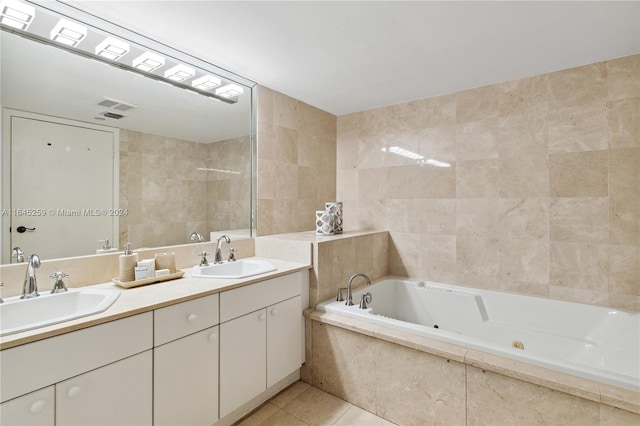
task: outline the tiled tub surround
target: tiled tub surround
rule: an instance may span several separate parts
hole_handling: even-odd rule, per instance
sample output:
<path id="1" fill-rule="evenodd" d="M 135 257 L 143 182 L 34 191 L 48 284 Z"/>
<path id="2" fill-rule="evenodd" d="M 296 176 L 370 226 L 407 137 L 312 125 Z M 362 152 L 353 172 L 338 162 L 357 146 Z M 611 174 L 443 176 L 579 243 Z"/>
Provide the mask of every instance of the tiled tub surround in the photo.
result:
<path id="1" fill-rule="evenodd" d="M 127 215 L 120 218 L 120 244 L 129 241 L 136 247 L 153 247 L 178 244 L 186 241 L 191 232 L 198 232 L 207 237 L 210 230 L 247 228 L 250 220 L 250 147 L 249 136 L 206 144 L 123 129 L 120 132 L 120 208 L 129 210 Z M 198 168 L 228 170 L 239 174 L 202 170 Z"/>
<path id="2" fill-rule="evenodd" d="M 333 312 L 438 340 L 486 352 L 634 391 L 640 392 L 640 315 L 606 308 L 529 296 L 468 288 L 443 284 L 395 279 L 386 279 L 353 293 L 354 306 L 346 306 L 344 302 L 330 300 L 316 306 L 319 311 Z M 358 302 L 364 292 L 371 293 L 372 299 L 368 309 L 359 309 Z"/>
<path id="3" fill-rule="evenodd" d="M 640 395 L 636 392 L 584 379 L 480 351 L 400 331 L 331 312 L 314 311 L 309 313 L 313 357 L 310 361 L 313 385 L 395 423 L 405 425 L 439 424 L 460 425 L 552 425 L 563 424 L 580 426 L 593 425 L 636 425 L 640 420 Z"/>
<path id="4" fill-rule="evenodd" d="M 528 294 L 636 311 L 640 311 L 640 54 L 504 83 L 337 117 L 337 198 L 344 202 L 344 229 L 388 229 L 391 236 L 389 266 L 391 275 L 417 277 L 439 282 Z M 447 164 L 451 167 L 439 168 L 384 151 L 394 145 Z"/>

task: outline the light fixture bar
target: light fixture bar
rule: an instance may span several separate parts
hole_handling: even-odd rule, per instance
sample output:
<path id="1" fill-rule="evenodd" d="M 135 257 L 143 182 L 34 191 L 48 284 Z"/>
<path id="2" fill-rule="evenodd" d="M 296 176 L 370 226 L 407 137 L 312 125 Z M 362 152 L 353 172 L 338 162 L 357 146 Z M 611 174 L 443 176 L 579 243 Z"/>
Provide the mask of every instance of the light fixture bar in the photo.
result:
<path id="1" fill-rule="evenodd" d="M 146 52 L 141 55 L 132 61 L 133 67 L 146 72 L 150 73 L 165 65 L 165 58 L 152 52 Z"/>
<path id="2" fill-rule="evenodd" d="M 192 81 L 192 87 L 197 88 L 203 90 L 211 90 L 221 85 L 221 79 L 210 75 L 206 75 Z"/>
<path id="3" fill-rule="evenodd" d="M 123 56 L 130 51 L 130 45 L 127 43 L 112 37 L 108 37 L 100 43 L 95 47 L 95 54 L 106 58 L 115 61 L 119 60 Z"/>
<path id="4" fill-rule="evenodd" d="M 87 35 L 87 29 L 83 26 L 65 19 L 60 19 L 51 31 L 50 36 L 51 40 L 55 41 L 64 45 L 74 47 L 78 45 Z"/>
<path id="5" fill-rule="evenodd" d="M 2 0 L 0 3 L 0 23 L 8 26 L 22 30 L 26 30 L 32 22 L 35 15 L 35 8 L 29 5 L 13 0 Z"/>
<path id="6" fill-rule="evenodd" d="M 225 98 L 231 98 L 243 94 L 243 89 L 241 86 L 234 84 L 228 84 L 224 86 L 216 89 L 216 94 Z"/>
<path id="7" fill-rule="evenodd" d="M 0 29 L 2 30 L 45 45 L 53 46 L 65 51 L 115 67 L 127 71 L 155 80 L 162 83 L 169 84 L 176 87 L 193 91 L 198 93 L 203 96 L 207 97 L 229 104 L 237 103 L 237 100 L 227 98 L 186 85 L 179 82 L 166 79 L 161 76 L 154 74 L 145 72 L 135 67 L 119 62 L 115 62 L 102 57 L 77 48 L 59 43 L 54 43 L 50 40 L 40 36 L 4 25 L 0 25 Z"/>

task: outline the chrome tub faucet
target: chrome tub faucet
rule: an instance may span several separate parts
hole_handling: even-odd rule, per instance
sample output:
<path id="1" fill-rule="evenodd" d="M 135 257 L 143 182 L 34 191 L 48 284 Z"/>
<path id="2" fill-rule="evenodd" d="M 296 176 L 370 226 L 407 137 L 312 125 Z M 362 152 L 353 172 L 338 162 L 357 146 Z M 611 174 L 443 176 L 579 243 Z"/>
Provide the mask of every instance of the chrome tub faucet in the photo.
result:
<path id="1" fill-rule="evenodd" d="M 367 275 L 363 273 L 356 273 L 349 278 L 347 289 L 347 299 L 345 303 L 345 305 L 349 306 L 353 306 L 354 304 L 352 300 L 352 283 L 355 278 L 360 277 L 364 278 L 367 286 L 371 285 L 371 281 Z"/>

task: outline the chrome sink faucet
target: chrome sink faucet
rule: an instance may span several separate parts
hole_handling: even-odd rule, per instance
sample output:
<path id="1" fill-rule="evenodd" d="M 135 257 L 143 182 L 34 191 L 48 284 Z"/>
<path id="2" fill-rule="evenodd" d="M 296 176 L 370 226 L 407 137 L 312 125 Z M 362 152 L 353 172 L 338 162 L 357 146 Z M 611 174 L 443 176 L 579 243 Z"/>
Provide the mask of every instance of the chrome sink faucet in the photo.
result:
<path id="1" fill-rule="evenodd" d="M 217 264 L 223 263 L 221 251 L 222 240 L 224 239 L 224 240 L 227 244 L 231 243 L 231 242 L 230 238 L 226 235 L 221 235 L 217 240 L 217 245 L 215 255 L 214 263 Z"/>
<path id="2" fill-rule="evenodd" d="M 31 254 L 27 260 L 28 264 L 25 277 L 23 288 L 23 293 L 20 299 L 26 299 L 33 298 L 39 296 L 38 292 L 37 283 L 36 273 L 35 269 L 37 269 L 41 265 L 40 258 L 35 254 Z"/>
<path id="3" fill-rule="evenodd" d="M 192 241 L 196 241 L 200 243 L 203 242 L 204 239 L 203 239 L 202 235 L 197 232 L 192 232 L 190 236 L 190 240 Z"/>
<path id="4" fill-rule="evenodd" d="M 356 273 L 349 278 L 347 289 L 347 299 L 345 303 L 345 305 L 349 306 L 353 306 L 354 304 L 352 300 L 352 283 L 355 278 L 360 277 L 364 278 L 367 286 L 371 285 L 371 282 L 369 278 L 366 274 L 362 273 Z"/>

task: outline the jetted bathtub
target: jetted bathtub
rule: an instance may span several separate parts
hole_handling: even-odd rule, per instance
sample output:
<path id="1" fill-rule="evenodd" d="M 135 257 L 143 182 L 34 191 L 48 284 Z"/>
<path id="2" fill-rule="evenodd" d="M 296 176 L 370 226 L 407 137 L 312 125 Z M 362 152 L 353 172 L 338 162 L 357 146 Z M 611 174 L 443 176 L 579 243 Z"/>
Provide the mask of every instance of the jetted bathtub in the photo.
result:
<path id="1" fill-rule="evenodd" d="M 521 295 L 461 287 L 436 283 L 388 279 L 353 292 L 354 306 L 345 306 L 344 302 L 326 301 L 317 306 L 318 310 L 338 313 L 435 339 L 522 361 L 638 392 L 640 391 L 640 315 L 614 309 Z M 361 295 L 367 292 L 373 294 L 368 309 L 358 309 Z"/>

